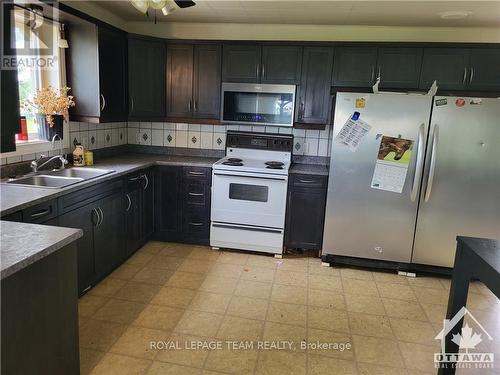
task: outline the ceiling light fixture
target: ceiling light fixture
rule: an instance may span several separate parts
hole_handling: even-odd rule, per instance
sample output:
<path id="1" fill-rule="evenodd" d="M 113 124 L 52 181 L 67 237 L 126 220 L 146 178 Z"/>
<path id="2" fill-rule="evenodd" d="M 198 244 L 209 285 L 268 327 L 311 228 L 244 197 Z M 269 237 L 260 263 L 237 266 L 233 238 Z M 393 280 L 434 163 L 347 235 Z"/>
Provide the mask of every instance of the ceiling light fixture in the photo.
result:
<path id="1" fill-rule="evenodd" d="M 195 2 L 190 0 L 130 0 L 133 6 L 139 11 L 144 14 L 146 14 L 149 8 L 156 10 L 161 10 L 164 16 L 166 16 L 170 14 L 178 8 L 185 8 L 190 7 L 195 5 Z"/>
<path id="2" fill-rule="evenodd" d="M 471 14 L 473 12 L 465 11 L 447 11 L 445 12 L 439 13 L 440 17 L 447 20 L 461 19 L 465 18 Z"/>

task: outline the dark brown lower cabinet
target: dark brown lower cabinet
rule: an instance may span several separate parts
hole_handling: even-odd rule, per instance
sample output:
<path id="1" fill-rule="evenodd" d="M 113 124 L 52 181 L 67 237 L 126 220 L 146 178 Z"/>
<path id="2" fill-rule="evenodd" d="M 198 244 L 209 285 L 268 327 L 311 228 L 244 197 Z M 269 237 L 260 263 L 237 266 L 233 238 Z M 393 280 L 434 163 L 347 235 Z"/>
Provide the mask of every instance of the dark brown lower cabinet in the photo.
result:
<path id="1" fill-rule="evenodd" d="M 289 181 L 286 218 L 285 229 L 285 246 L 288 248 L 295 248 L 315 250 L 321 249 L 322 243 L 327 187 L 327 176 L 292 174 Z"/>
<path id="2" fill-rule="evenodd" d="M 72 243 L 8 277 L 1 281 L 2 300 L 1 307 L 1 374 L 38 374 L 42 375 L 63 374 L 79 374 L 79 352 L 77 274 L 76 243 Z"/>
<path id="3" fill-rule="evenodd" d="M 205 167 L 191 167 L 159 166 L 156 178 L 156 226 L 155 237 L 159 240 L 208 245 L 210 234 L 210 210 L 211 198 L 210 194 L 211 180 L 211 168 Z"/>

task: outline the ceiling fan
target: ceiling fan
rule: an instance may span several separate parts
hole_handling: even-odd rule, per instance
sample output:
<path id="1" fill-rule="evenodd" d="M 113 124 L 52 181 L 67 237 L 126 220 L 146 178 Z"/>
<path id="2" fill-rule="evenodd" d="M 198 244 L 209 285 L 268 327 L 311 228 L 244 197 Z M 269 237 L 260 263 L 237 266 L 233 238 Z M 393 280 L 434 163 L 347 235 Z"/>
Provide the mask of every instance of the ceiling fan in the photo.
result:
<path id="1" fill-rule="evenodd" d="M 142 13 L 146 14 L 150 8 L 154 10 L 161 10 L 165 16 L 170 14 L 178 8 L 185 8 L 190 7 L 196 5 L 194 1 L 188 0 L 129 0 L 135 8 Z"/>

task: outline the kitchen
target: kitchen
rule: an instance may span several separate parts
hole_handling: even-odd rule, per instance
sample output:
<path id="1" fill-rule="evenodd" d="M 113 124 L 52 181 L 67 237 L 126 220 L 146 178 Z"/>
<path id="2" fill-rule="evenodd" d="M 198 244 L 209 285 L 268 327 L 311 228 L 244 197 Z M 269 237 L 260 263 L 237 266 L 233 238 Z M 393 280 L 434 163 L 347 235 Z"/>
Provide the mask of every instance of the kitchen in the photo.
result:
<path id="1" fill-rule="evenodd" d="M 82 1 L 2 3 L 3 35 L 1 117 L 1 185 L 2 373 L 162 374 L 175 373 L 360 374 L 385 373 L 498 373 L 499 305 L 500 184 L 500 47 L 498 2 L 432 3 L 323 1 L 307 5 L 293 1 L 168 1 Z M 37 68 L 25 63 L 34 56 L 51 68 Z M 483 355 L 482 361 L 470 362 L 464 356 L 468 351 Z M 458 356 L 447 362 L 442 357 L 459 351 Z"/>

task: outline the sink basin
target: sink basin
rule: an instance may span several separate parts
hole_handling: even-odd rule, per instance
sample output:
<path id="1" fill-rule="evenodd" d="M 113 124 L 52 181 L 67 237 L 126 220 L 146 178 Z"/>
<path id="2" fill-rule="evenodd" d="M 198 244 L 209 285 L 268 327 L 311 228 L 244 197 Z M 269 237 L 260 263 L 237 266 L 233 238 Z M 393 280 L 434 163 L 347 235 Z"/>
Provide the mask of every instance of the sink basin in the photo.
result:
<path id="1" fill-rule="evenodd" d="M 100 169 L 92 168 L 87 168 L 71 167 L 73 168 L 68 168 L 61 170 L 55 170 L 44 174 L 47 175 L 61 177 L 81 178 L 87 180 L 114 172 L 115 171 L 109 170 Z"/>
<path id="2" fill-rule="evenodd" d="M 38 187 L 49 188 L 60 188 L 91 179 L 114 172 L 113 170 L 108 170 L 92 168 L 83 168 L 74 167 L 66 169 L 40 172 L 40 174 L 33 175 L 7 181 L 6 183 L 13 185 Z"/>
<path id="3" fill-rule="evenodd" d="M 25 177 L 15 180 L 7 181 L 8 184 L 16 185 L 29 186 L 43 187 L 48 188 L 60 188 L 74 184 L 80 182 L 84 180 L 83 178 L 69 177 L 63 177 L 44 175 L 35 175 L 33 176 Z"/>

